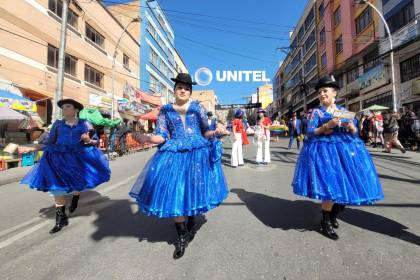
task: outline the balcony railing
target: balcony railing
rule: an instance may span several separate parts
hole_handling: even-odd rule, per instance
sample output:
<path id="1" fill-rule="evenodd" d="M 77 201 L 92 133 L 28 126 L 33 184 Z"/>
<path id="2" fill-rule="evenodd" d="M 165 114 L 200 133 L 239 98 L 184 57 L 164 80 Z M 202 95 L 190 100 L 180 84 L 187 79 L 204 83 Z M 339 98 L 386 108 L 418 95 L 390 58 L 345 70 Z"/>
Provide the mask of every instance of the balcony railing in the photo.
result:
<path id="1" fill-rule="evenodd" d="M 392 37 L 393 41 L 394 49 L 399 46 L 404 44 L 414 39 L 419 36 L 420 36 L 420 14 L 418 14 L 413 21 L 408 24 L 400 29 L 392 33 Z M 382 39 L 381 40 L 379 46 L 379 54 L 382 54 L 390 50 L 390 45 L 389 38 L 387 37 Z"/>

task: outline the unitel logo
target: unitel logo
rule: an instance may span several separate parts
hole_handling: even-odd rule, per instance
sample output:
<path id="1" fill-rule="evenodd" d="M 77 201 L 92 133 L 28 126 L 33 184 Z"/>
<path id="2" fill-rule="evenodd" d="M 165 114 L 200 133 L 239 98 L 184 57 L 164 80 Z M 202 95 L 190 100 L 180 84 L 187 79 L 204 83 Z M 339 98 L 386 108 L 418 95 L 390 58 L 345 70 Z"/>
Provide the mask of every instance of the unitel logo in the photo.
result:
<path id="1" fill-rule="evenodd" d="M 216 72 L 216 80 L 219 82 L 270 82 L 266 75 L 266 71 L 246 70 L 233 70 L 235 71 L 227 70 L 222 71 L 218 70 Z M 195 80 L 199 86 L 207 86 L 212 82 L 213 78 L 213 73 L 209 68 L 205 67 L 200 67 L 202 68 L 197 69 L 194 75 Z"/>

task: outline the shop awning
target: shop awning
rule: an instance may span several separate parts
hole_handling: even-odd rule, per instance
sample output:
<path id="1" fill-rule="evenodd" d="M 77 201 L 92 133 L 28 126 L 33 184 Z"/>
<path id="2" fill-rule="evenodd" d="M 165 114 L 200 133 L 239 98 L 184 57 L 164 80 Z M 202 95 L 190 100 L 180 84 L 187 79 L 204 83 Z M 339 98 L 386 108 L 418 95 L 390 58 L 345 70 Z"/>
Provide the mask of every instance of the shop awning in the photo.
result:
<path id="1" fill-rule="evenodd" d="M 142 103 L 147 103 L 152 104 L 158 106 L 162 105 L 161 104 L 161 98 L 158 96 L 154 96 L 146 93 L 139 90 L 137 90 L 137 92 L 139 95 Z"/>
<path id="2" fill-rule="evenodd" d="M 36 112 L 37 110 L 36 103 L 26 98 L 10 92 L 9 91 L 0 89 L 0 107 L 5 107 L 16 110 L 23 111 Z"/>
<path id="3" fill-rule="evenodd" d="M 150 112 L 139 117 L 139 119 L 152 121 L 156 121 L 157 119 L 158 114 L 158 110 L 156 109 Z"/>
<path id="4" fill-rule="evenodd" d="M 0 121 L 21 121 L 27 118 L 26 116 L 9 108 L 5 107 L 0 107 Z"/>
<path id="5" fill-rule="evenodd" d="M 80 119 L 84 119 L 89 121 L 90 122 L 95 125 L 102 126 L 110 127 L 114 127 L 121 123 L 122 119 L 114 119 L 112 120 L 108 118 L 104 118 L 98 109 L 94 108 L 88 108 L 82 110 L 79 115 Z"/>

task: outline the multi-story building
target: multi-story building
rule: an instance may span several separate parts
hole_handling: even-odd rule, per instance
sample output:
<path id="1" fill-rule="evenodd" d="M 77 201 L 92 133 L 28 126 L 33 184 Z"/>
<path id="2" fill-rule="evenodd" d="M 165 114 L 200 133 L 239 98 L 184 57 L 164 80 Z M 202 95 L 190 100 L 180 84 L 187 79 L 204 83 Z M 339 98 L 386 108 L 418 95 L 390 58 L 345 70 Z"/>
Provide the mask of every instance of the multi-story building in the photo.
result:
<path id="1" fill-rule="evenodd" d="M 189 73 L 189 72 L 186 65 L 178 51 L 178 50 L 175 49 L 175 67 L 177 74 L 180 73 Z"/>
<path id="2" fill-rule="evenodd" d="M 141 28 L 141 55 L 144 59 L 141 60 L 141 68 L 142 74 L 141 89 L 148 91 L 153 94 L 161 94 L 165 103 L 174 101 L 173 83 L 169 78 L 176 76 L 175 61 L 176 51 L 174 45 L 174 32 L 166 16 L 157 1 L 140 0 L 142 8 L 140 11 L 142 21 Z"/>
<path id="3" fill-rule="evenodd" d="M 199 90 L 195 91 L 192 91 L 191 98 L 198 101 L 203 105 L 206 110 L 210 112 L 215 113 L 215 107 L 218 103 L 217 97 L 214 90 Z"/>
<path id="4" fill-rule="evenodd" d="M 342 88 L 339 93 L 338 102 L 345 105 L 352 111 L 358 111 L 375 104 L 393 108 L 393 98 L 389 38 L 384 25 L 377 12 L 368 5 L 352 1 L 336 0 L 332 1 L 324 0 L 317 0 L 317 29 L 319 56 L 319 74 L 334 74 Z M 419 80 L 420 72 L 419 38 L 420 30 L 418 21 L 420 8 L 420 2 L 412 0 L 369 0 L 371 4 L 378 8 L 386 20 L 391 30 L 395 56 L 394 60 L 397 110 L 404 106 L 413 110 L 420 110 L 420 84 Z"/>
<path id="5" fill-rule="evenodd" d="M 309 106 L 316 102 L 316 95 L 313 86 L 318 77 L 317 66 L 318 65 L 316 52 L 317 48 L 316 40 L 315 15 L 315 5 L 314 1 L 308 1 L 303 13 L 298 22 L 290 37 L 290 43 L 288 47 L 289 51 L 285 59 L 276 74 L 277 81 L 275 86 L 275 90 L 277 99 L 273 101 L 280 104 L 279 113 L 285 114 L 291 111 L 298 112 L 306 111 Z M 284 51 L 285 48 L 279 48 Z"/>
<path id="6" fill-rule="evenodd" d="M 137 27 L 133 27 L 135 33 L 138 37 L 141 46 L 140 57 L 140 73 L 141 75 L 140 88 L 143 91 L 153 95 L 161 95 L 163 103 L 174 101 L 173 82 L 169 79 L 175 76 L 180 71 L 187 72 L 187 69 L 182 59 L 174 46 L 174 42 L 175 36 L 174 31 L 164 11 L 160 6 L 158 1 L 137 0 L 129 2 L 110 6 L 110 10 L 118 17 L 124 18 L 126 23 L 134 17 L 140 17 L 141 22 Z"/>
<path id="7" fill-rule="evenodd" d="M 381 88 L 388 83 L 389 79 L 385 72 L 386 67 L 378 57 L 378 53 L 379 25 L 380 19 L 378 15 L 372 8 L 365 4 L 358 4 L 354 1 L 340 0 L 317 0 L 317 30 L 319 54 L 318 59 L 320 61 L 319 70 L 320 75 L 333 74 L 341 87 L 338 97 L 338 102 L 346 106 L 353 111 L 357 111 L 361 110 L 364 103 L 378 93 L 374 89 Z M 381 1 L 371 0 L 372 5 L 376 5 Z"/>
<path id="8" fill-rule="evenodd" d="M 47 123 L 51 122 L 52 106 L 58 100 L 54 100 L 58 59 L 58 52 L 60 33 L 62 4 L 61 0 L 34 0 L 30 1 L 0 1 L 0 82 L 11 87 L 17 87 L 24 96 L 37 102 L 39 116 Z M 75 99 L 87 106 L 99 107 L 110 113 L 112 98 L 112 58 L 118 38 L 123 31 L 123 26 L 106 8 L 100 1 L 71 1 L 68 14 L 67 45 L 65 51 L 64 97 Z M 139 44 L 133 36 L 126 34 L 122 39 L 117 52 L 115 72 L 115 96 L 122 97 L 124 88 L 128 85 L 139 86 Z"/>
<path id="9" fill-rule="evenodd" d="M 394 62 L 397 98 L 397 107 L 409 109 L 420 115 L 420 19 L 420 2 L 412 0 L 402 0 L 398 1 L 392 0 L 382 0 L 382 12 L 386 20 L 391 31 L 395 56 Z M 385 37 L 379 41 L 379 55 L 384 56 L 383 60 L 386 65 L 390 63 L 389 55 L 390 47 L 389 39 L 386 35 L 384 25 L 381 24 L 380 33 L 381 37 Z M 389 105 L 391 87 L 387 86 L 384 98 L 379 95 L 375 97 L 380 101 L 386 101 Z"/>

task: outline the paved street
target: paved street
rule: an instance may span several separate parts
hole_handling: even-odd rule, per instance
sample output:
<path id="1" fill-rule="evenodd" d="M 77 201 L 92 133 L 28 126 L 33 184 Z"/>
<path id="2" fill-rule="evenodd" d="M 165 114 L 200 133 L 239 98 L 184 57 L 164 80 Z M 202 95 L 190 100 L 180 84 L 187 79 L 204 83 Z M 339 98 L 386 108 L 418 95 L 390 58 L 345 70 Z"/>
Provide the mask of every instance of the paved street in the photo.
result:
<path id="1" fill-rule="evenodd" d="M 80 208 L 70 216 L 70 225 L 56 235 L 47 234 L 52 226 L 54 214 L 51 199 L 48 195 L 34 191 L 15 183 L 0 186 L 0 274 L 2 279 L 188 279 L 420 279 L 420 154 L 411 152 L 400 154 L 396 149 L 392 155 L 384 154 L 378 149 L 372 152 L 384 188 L 385 200 L 371 207 L 350 207 L 343 213 L 339 230 L 340 240 L 335 242 L 324 237 L 318 232 L 320 216 L 319 205 L 315 202 L 293 195 L 290 187 L 297 155 L 296 150 L 286 150 L 286 141 L 282 139 L 280 143 L 273 143 L 272 153 L 273 163 L 267 167 L 256 167 L 253 163 L 254 146 L 246 146 L 246 167 L 234 169 L 224 166 L 231 192 L 224 204 L 201 219 L 201 228 L 182 259 L 175 261 L 172 257 L 176 233 L 170 220 L 159 220 L 138 214 L 136 205 L 128 198 L 127 194 L 137 175 L 153 151 L 143 152 L 127 156 L 111 163 L 113 172 L 110 182 L 86 194 L 81 200 Z M 223 161 L 228 163 L 230 150 L 227 144 Z"/>

